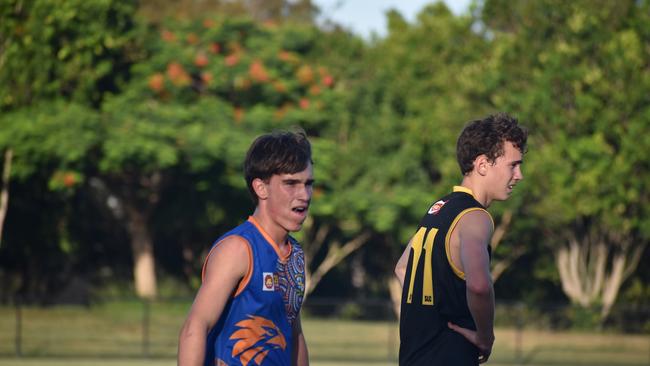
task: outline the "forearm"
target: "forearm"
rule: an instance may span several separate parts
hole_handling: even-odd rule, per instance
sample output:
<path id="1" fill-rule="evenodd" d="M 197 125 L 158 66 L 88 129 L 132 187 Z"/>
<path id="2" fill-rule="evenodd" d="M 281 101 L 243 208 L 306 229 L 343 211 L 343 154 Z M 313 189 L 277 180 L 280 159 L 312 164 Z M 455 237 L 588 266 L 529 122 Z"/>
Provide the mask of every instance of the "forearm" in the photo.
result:
<path id="1" fill-rule="evenodd" d="M 493 287 L 491 285 L 482 291 L 471 291 L 468 287 L 467 296 L 468 306 L 474 320 L 477 330 L 477 338 L 482 343 L 491 345 L 494 340 L 494 316 L 495 304 Z"/>
<path id="2" fill-rule="evenodd" d="M 177 363 L 178 361 L 178 366 L 202 366 L 204 363 L 207 332 L 204 328 L 195 325 L 187 324 L 182 328 L 179 338 L 178 355 Z"/>
<path id="3" fill-rule="evenodd" d="M 294 352 L 294 366 L 309 366 L 309 360 L 308 351 L 305 338 L 303 333 L 299 333 L 297 337 L 296 346 Z"/>

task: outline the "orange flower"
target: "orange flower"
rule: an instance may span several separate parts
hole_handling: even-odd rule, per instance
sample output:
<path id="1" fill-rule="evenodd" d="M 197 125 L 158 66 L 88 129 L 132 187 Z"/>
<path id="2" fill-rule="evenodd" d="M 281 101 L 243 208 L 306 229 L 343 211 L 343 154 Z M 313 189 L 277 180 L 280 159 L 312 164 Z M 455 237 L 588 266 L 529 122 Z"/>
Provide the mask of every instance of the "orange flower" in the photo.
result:
<path id="1" fill-rule="evenodd" d="M 294 54 L 288 51 L 284 50 L 283 50 L 278 53 L 278 58 L 282 61 L 293 64 L 295 64 L 299 62 L 298 57 Z"/>
<path id="2" fill-rule="evenodd" d="M 229 55 L 225 58 L 225 63 L 226 65 L 231 67 L 237 65 L 239 61 L 240 58 L 238 54 L 234 53 Z"/>
<path id="3" fill-rule="evenodd" d="M 324 77 L 323 75 L 322 82 L 324 86 L 330 87 L 334 84 L 334 80 L 332 76 L 330 75 L 325 75 Z"/>
<path id="4" fill-rule="evenodd" d="M 195 33 L 191 33 L 187 35 L 187 41 L 188 43 L 193 45 L 197 43 L 198 43 L 199 39 L 197 35 Z"/>
<path id="5" fill-rule="evenodd" d="M 277 28 L 278 24 L 276 21 L 271 20 L 267 20 L 263 22 L 263 26 L 269 28 Z"/>
<path id="6" fill-rule="evenodd" d="M 321 90 L 319 86 L 317 85 L 312 85 L 309 89 L 309 93 L 312 95 L 316 95 L 320 94 Z"/>
<path id="7" fill-rule="evenodd" d="M 220 51 L 221 47 L 219 43 L 215 42 L 210 44 L 209 49 L 211 53 L 216 54 L 220 53 Z"/>
<path id="8" fill-rule="evenodd" d="M 189 84 L 191 80 L 187 73 L 184 69 L 182 65 L 176 62 L 173 62 L 168 65 L 167 70 L 167 75 L 175 86 L 184 86 Z"/>
<path id="9" fill-rule="evenodd" d="M 236 76 L 234 80 L 234 85 L 235 89 L 240 90 L 246 90 L 250 88 L 251 84 L 251 80 L 246 77 L 242 76 Z"/>
<path id="10" fill-rule="evenodd" d="M 285 93 L 287 89 L 285 84 L 281 81 L 276 81 L 272 83 L 274 90 L 279 93 Z"/>
<path id="11" fill-rule="evenodd" d="M 150 89 L 156 92 L 161 92 L 164 88 L 164 75 L 160 73 L 156 73 L 152 75 L 151 75 L 148 82 L 148 85 Z"/>
<path id="12" fill-rule="evenodd" d="M 234 110 L 234 118 L 237 123 L 241 122 L 243 120 L 244 114 L 244 109 L 240 107 L 236 107 Z"/>
<path id="13" fill-rule="evenodd" d="M 314 75 L 312 68 L 308 65 L 303 65 L 297 70 L 296 75 L 296 76 L 300 83 L 304 85 L 311 83 L 313 81 Z"/>
<path id="14" fill-rule="evenodd" d="M 310 105 L 310 101 L 306 98 L 301 98 L 299 102 L 299 104 L 300 108 L 304 110 L 304 109 L 308 109 Z"/>
<path id="15" fill-rule="evenodd" d="M 208 72 L 202 72 L 201 75 L 201 80 L 202 80 L 204 84 L 208 85 L 212 82 L 213 78 L 213 77 L 212 73 Z"/>
<path id="16" fill-rule="evenodd" d="M 176 36 L 173 32 L 166 30 L 164 30 L 161 32 L 161 36 L 164 41 L 168 42 L 172 42 L 176 40 Z"/>
<path id="17" fill-rule="evenodd" d="M 203 25 L 204 27 L 209 29 L 212 28 L 216 25 L 215 21 L 212 19 L 204 19 L 203 21 Z"/>
<path id="18" fill-rule="evenodd" d="M 263 64 L 260 60 L 256 60 L 250 65 L 249 72 L 250 77 L 251 76 L 252 80 L 261 83 L 268 82 L 269 78 L 268 74 Z"/>
<path id="19" fill-rule="evenodd" d="M 314 198 L 318 198 L 322 197 L 324 193 L 322 188 L 318 187 L 317 187 L 313 189 L 313 196 Z"/>
<path id="20" fill-rule="evenodd" d="M 63 184 L 67 187 L 69 188 L 75 185 L 76 181 L 76 178 L 74 174 L 70 172 L 66 172 L 63 176 Z"/>
<path id="21" fill-rule="evenodd" d="M 209 61 L 208 57 L 202 52 L 201 52 L 197 54 L 194 61 L 194 64 L 199 67 L 204 67 L 208 65 Z"/>

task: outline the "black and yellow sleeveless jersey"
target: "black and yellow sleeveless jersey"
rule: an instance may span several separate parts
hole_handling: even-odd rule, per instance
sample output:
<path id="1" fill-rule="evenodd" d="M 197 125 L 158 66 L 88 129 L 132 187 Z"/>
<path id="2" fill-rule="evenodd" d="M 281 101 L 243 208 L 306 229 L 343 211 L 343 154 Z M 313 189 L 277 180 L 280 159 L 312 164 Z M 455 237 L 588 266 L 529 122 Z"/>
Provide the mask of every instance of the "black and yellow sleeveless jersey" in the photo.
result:
<path id="1" fill-rule="evenodd" d="M 465 365 L 464 358 L 471 364 L 477 363 L 478 351 L 475 346 L 447 327 L 446 323 L 450 321 L 462 327 L 476 329 L 475 325 L 467 304 L 464 273 L 452 263 L 449 244 L 452 231 L 462 216 L 471 211 L 486 209 L 474 197 L 468 188 L 455 186 L 453 192 L 434 203 L 422 219 L 418 229 L 411 240 L 411 248 L 404 280 L 400 316 L 400 341 L 399 362 L 401 366 L 428 365 Z"/>

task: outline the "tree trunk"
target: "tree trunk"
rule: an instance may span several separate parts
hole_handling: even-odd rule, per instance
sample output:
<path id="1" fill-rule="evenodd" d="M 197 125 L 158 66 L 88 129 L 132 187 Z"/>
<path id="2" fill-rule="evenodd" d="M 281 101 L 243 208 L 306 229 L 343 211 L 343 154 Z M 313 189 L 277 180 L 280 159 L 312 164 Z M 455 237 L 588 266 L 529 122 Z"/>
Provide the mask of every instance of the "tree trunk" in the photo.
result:
<path id="1" fill-rule="evenodd" d="M 508 255 L 507 257 L 497 260 L 493 260 L 491 265 L 492 269 L 491 270 L 493 282 L 496 282 L 500 277 L 510 266 L 513 263 L 520 257 L 526 253 L 527 247 L 518 243 Z M 513 213 L 511 210 L 506 210 L 503 214 L 499 223 L 495 228 L 490 244 L 493 253 L 495 252 L 509 228 L 512 221 Z"/>
<path id="2" fill-rule="evenodd" d="M 128 215 L 128 229 L 130 236 L 134 265 L 134 278 L 136 294 L 141 298 L 152 299 L 157 296 L 157 284 L 155 270 L 155 264 L 153 242 L 147 223 L 147 217 L 133 207 L 126 203 Z"/>
<path id="3" fill-rule="evenodd" d="M 312 272 L 311 267 L 313 257 L 306 259 L 306 271 L 305 275 L 307 282 L 307 287 L 305 290 L 305 295 L 312 293 L 325 274 L 333 268 L 349 255 L 364 245 L 370 238 L 370 232 L 363 232 L 353 239 L 345 243 L 343 246 L 337 241 L 332 242 L 327 249 L 327 254 L 321 263 Z M 324 234 L 321 233 L 321 236 L 324 241 Z"/>
<path id="4" fill-rule="evenodd" d="M 2 173 L 2 184 L 0 194 L 0 248 L 2 244 L 2 236 L 4 224 L 8 208 L 9 192 L 9 184 L 10 178 L 11 166 L 13 155 L 12 149 L 6 149 L 4 156 L 4 161 Z"/>
<path id="5" fill-rule="evenodd" d="M 622 283 L 632 274 L 637 267 L 643 252 L 644 246 L 638 246 L 633 249 L 617 253 L 614 257 L 612 267 L 612 274 L 606 282 L 605 281 L 602 298 L 602 302 L 601 319 L 606 319 L 609 314 L 616 299 Z"/>
<path id="6" fill-rule="evenodd" d="M 597 228 L 591 227 L 579 237 L 574 233 L 570 234 L 567 245 L 561 245 L 555 249 L 555 260 L 562 284 L 563 291 L 573 302 L 585 307 L 596 305 L 602 305 L 600 317 L 602 322 L 609 314 L 622 284 L 637 268 L 645 243 L 635 246 L 631 245 L 632 240 L 621 235 L 613 237 L 604 233 Z"/>

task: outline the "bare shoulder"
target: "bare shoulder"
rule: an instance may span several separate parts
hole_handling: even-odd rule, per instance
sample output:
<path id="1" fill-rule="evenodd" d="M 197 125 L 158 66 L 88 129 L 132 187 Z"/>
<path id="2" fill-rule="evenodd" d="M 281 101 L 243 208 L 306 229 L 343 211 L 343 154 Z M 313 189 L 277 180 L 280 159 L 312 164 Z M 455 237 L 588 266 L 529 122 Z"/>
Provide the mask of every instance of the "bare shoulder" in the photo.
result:
<path id="1" fill-rule="evenodd" d="M 250 256 L 250 243 L 244 238 L 237 235 L 232 235 L 225 238 L 219 242 L 212 248 L 207 257 L 203 273 L 204 281 L 221 273 L 227 272 L 231 275 L 242 277 L 247 273 Z"/>
<path id="2" fill-rule="evenodd" d="M 491 215 L 485 209 L 475 209 L 464 214 L 460 219 L 456 228 L 461 235 L 469 235 L 474 236 L 474 235 L 491 237 L 493 230 L 493 223 Z"/>

